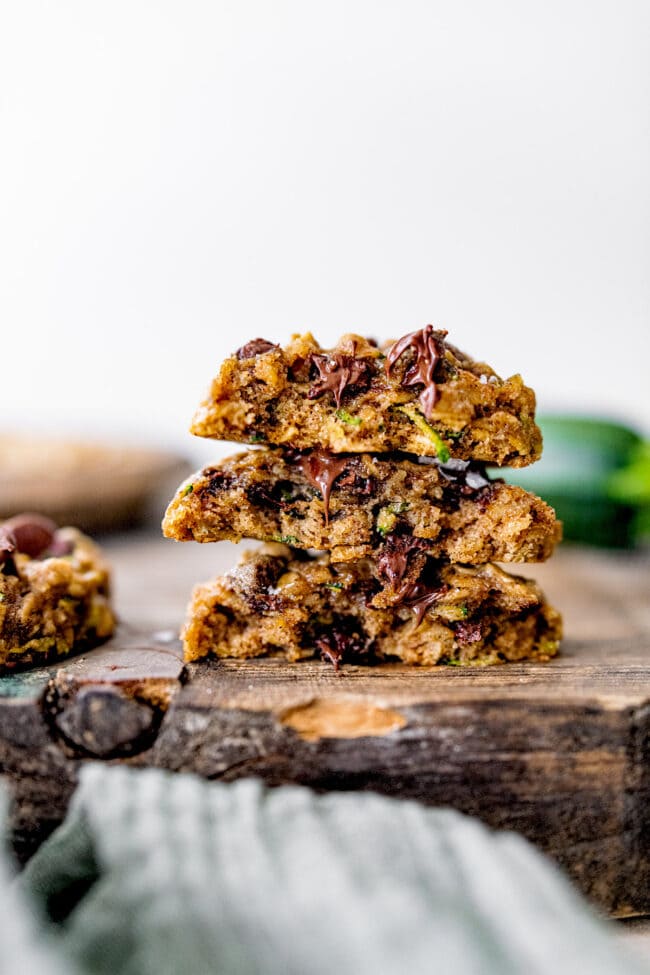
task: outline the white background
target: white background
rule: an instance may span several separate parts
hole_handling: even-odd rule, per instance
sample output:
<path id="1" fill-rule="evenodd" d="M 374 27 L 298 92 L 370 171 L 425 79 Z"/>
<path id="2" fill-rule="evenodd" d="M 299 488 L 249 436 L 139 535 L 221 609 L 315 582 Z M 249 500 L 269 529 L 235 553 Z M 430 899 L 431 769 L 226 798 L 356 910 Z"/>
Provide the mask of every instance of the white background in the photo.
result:
<path id="1" fill-rule="evenodd" d="M 647 0 L 528 2 L 364 2 L 93 0 L 42 2 L 4 2 L 0 26 L 0 287 L 2 428 L 96 432 L 194 449 L 186 428 L 195 405 L 222 357 L 253 336 L 285 341 L 291 332 L 310 328 L 324 344 L 351 329 L 386 339 L 432 322 L 449 329 L 451 340 L 506 375 L 519 370 L 537 390 L 541 408 L 590 411 L 634 421 L 650 433 L 648 378 L 650 297 L 650 4 Z"/>

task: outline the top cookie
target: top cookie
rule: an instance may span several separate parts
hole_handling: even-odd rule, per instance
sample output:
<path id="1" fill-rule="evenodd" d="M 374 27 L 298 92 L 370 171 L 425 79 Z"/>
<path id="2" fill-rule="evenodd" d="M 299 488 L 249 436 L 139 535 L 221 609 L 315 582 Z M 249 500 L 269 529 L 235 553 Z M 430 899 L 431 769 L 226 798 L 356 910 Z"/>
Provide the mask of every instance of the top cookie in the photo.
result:
<path id="1" fill-rule="evenodd" d="M 429 326 L 381 347 L 355 334 L 344 335 L 332 350 L 322 350 L 311 334 L 296 335 L 284 349 L 263 339 L 254 339 L 225 360 L 192 421 L 191 432 L 198 436 L 248 443 L 273 444 L 302 450 L 320 448 L 334 452 L 381 452 L 401 450 L 446 461 L 451 457 L 519 468 L 536 461 L 541 453 L 541 434 L 534 421 L 535 395 L 518 374 L 503 381 L 488 365 L 474 361 L 445 340 L 447 333 Z"/>

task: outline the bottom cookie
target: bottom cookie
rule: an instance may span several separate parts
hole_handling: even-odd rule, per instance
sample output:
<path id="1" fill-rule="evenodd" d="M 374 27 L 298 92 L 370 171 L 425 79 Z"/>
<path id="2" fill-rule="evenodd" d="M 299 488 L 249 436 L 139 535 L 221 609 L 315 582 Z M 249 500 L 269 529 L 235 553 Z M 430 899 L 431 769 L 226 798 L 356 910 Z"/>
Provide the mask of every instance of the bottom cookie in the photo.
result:
<path id="1" fill-rule="evenodd" d="M 305 557 L 283 545 L 270 545 L 254 552 L 248 552 L 230 573 L 194 588 L 182 637 L 186 662 L 208 656 L 246 658 L 267 654 L 284 655 L 290 662 L 319 655 L 338 668 L 341 663 L 359 664 L 398 659 L 410 664 L 484 665 L 526 659 L 547 661 L 557 653 L 561 634 L 561 615 L 548 604 L 536 583 L 508 573 L 493 564 L 470 567 L 455 564 L 442 566 L 431 563 L 417 582 L 405 585 L 399 604 L 380 610 L 369 605 L 378 587 L 368 561 L 330 564 L 327 556 Z"/>

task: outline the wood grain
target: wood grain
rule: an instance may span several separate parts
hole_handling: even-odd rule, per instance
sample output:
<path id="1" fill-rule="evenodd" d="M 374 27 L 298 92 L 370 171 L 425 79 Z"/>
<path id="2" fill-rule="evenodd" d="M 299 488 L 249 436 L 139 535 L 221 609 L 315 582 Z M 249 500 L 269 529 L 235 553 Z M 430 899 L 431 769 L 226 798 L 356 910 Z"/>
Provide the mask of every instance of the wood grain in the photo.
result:
<path id="1" fill-rule="evenodd" d="M 118 570 L 118 604 L 122 617 L 134 623 L 105 647 L 56 669 L 3 679 L 0 692 L 0 768 L 15 795 L 13 822 L 17 849 L 26 857 L 63 815 L 80 763 L 92 758 L 182 770 L 225 781 L 256 774 L 270 784 L 303 783 L 317 789 L 368 789 L 459 809 L 499 828 L 519 830 L 564 866 L 585 893 L 610 914 L 625 916 L 650 912 L 650 736 L 650 560 L 647 553 L 606 555 L 567 547 L 548 565 L 525 567 L 525 574 L 539 577 L 550 598 L 565 614 L 567 635 L 560 657 L 548 664 L 511 664 L 484 669 L 411 668 L 399 663 L 368 668 L 346 666 L 340 675 L 318 660 L 290 665 L 281 660 L 208 661 L 183 669 L 174 637 L 193 583 L 224 569 L 233 559 L 232 546 L 186 546 L 143 538 L 115 545 L 111 554 Z"/>

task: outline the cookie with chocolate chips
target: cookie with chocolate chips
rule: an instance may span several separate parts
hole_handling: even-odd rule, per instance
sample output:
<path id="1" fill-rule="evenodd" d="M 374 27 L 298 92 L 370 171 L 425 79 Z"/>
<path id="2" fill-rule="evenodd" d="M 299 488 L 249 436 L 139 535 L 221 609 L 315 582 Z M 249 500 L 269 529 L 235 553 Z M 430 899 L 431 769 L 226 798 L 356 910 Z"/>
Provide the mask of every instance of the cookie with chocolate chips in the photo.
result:
<path id="1" fill-rule="evenodd" d="M 333 454 L 320 450 L 305 453 L 260 449 L 238 454 L 200 471 L 183 483 L 170 503 L 163 522 L 164 535 L 178 540 L 208 542 L 246 538 L 287 543 L 295 548 L 328 551 L 335 563 L 364 557 L 381 558 L 391 537 L 417 540 L 423 553 L 445 561 L 469 563 L 542 561 L 550 556 L 560 536 L 560 526 L 550 505 L 519 487 L 488 479 L 479 465 L 457 459 L 444 465 L 430 458 L 422 462 L 411 455 Z"/>
<path id="2" fill-rule="evenodd" d="M 110 605 L 110 577 L 108 567 L 96 545 L 74 527 L 58 528 L 49 518 L 30 513 L 16 516 L 0 524 L 0 673 L 35 665 L 40 665 L 99 644 L 113 633 L 116 621 Z"/>
<path id="3" fill-rule="evenodd" d="M 446 461 L 451 457 L 519 468 L 537 460 L 541 452 L 541 434 L 535 423 L 535 396 L 518 375 L 502 380 L 489 366 L 472 360 L 447 341 L 447 332 L 427 326 L 383 347 L 354 334 L 344 335 L 333 349 L 322 349 L 311 334 L 296 335 L 284 349 L 262 338 L 254 339 L 225 360 L 192 421 L 191 432 L 203 437 L 239 442 L 268 444 L 301 450 L 325 450 L 336 453 L 405 451 Z"/>
<path id="4" fill-rule="evenodd" d="M 245 554 L 240 564 L 227 574 L 195 588 L 183 633 L 185 660 L 192 661 L 208 656 L 246 658 L 269 654 L 281 655 L 292 661 L 319 656 L 336 667 L 395 659 L 412 664 L 486 665 L 511 660 L 547 660 L 556 654 L 561 633 L 560 615 L 547 604 L 536 583 L 508 573 L 492 564 L 474 567 L 431 564 L 416 582 L 405 582 L 399 602 L 390 607 L 378 608 L 372 604 L 377 585 L 373 566 L 366 560 L 334 565 L 327 556 L 296 559 L 289 548 L 278 545 Z"/>

